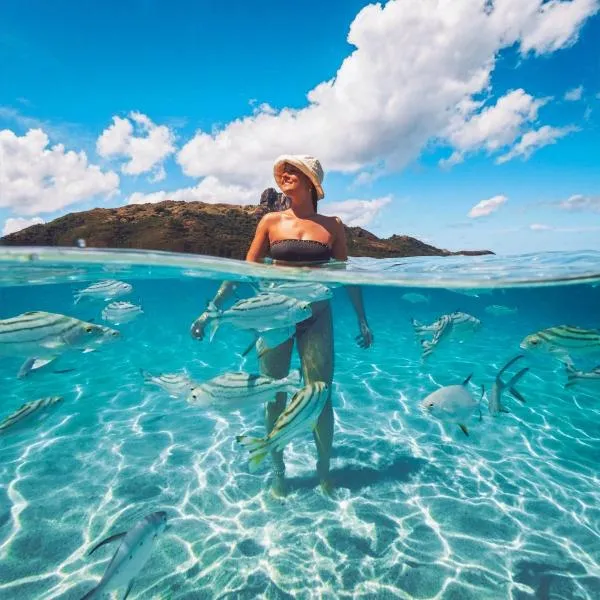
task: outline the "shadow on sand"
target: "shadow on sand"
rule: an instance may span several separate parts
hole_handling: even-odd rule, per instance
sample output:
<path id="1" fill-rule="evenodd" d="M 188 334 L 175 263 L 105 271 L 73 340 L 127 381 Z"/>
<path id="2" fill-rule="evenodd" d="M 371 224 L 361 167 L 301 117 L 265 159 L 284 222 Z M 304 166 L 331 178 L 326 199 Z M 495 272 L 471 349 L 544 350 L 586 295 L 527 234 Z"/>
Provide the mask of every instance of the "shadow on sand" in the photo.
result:
<path id="1" fill-rule="evenodd" d="M 427 460 L 402 455 L 386 466 L 379 469 L 348 464 L 340 468 L 331 470 L 331 478 L 335 488 L 346 488 L 351 491 L 357 491 L 363 488 L 388 481 L 407 482 L 429 462 Z M 310 476 L 292 477 L 288 479 L 289 491 L 315 488 L 319 483 L 317 475 Z"/>

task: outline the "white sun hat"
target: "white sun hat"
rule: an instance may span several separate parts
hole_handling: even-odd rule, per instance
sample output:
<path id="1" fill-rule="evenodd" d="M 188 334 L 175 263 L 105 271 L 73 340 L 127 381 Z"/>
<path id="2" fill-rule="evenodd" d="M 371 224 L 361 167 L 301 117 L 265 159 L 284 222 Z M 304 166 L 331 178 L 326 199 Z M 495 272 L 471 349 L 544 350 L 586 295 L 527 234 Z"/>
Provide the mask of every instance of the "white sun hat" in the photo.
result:
<path id="1" fill-rule="evenodd" d="M 276 160 L 274 164 L 274 176 L 275 180 L 281 189 L 281 177 L 283 173 L 283 168 L 286 163 L 290 164 L 299 169 L 303 174 L 307 176 L 316 189 L 318 200 L 324 198 L 324 193 L 322 183 L 324 175 L 322 167 L 319 160 L 314 157 L 306 155 L 281 155 Z"/>

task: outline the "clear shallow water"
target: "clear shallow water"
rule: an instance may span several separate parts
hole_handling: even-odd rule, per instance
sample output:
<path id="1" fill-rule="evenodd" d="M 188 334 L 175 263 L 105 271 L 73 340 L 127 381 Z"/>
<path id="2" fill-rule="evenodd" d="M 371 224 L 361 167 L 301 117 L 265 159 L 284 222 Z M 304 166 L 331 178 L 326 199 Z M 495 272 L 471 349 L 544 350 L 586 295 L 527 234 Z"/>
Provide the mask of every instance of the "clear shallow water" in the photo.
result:
<path id="1" fill-rule="evenodd" d="M 20 380 L 15 377 L 23 360 L 0 358 L 1 418 L 7 416 L 27 401 L 50 395 L 64 395 L 64 402 L 41 423 L 0 438 L 0 598 L 80 598 L 100 580 L 115 547 L 85 556 L 94 544 L 156 510 L 167 510 L 172 529 L 162 535 L 137 581 L 129 598 L 191 599 L 196 598 L 599 598 L 600 590 L 600 383 L 565 388 L 565 366 L 557 360 L 532 354 L 522 361 L 531 369 L 517 386 L 528 403 L 504 399 L 511 412 L 491 418 L 484 398 L 482 421 L 474 411 L 467 438 L 457 426 L 437 421 L 421 412 L 419 401 L 442 385 L 458 384 L 473 372 L 473 394 L 484 383 L 488 395 L 499 367 L 518 353 L 523 336 L 557 324 L 600 327 L 600 254 L 554 254 L 509 258 L 354 260 L 347 271 L 285 269 L 161 253 L 3 250 L 0 256 L 0 319 L 31 310 L 57 312 L 100 323 L 105 302 L 85 299 L 74 305 L 73 294 L 92 282 L 112 277 L 133 284 L 133 293 L 123 298 L 143 306 L 144 315 L 119 327 L 121 339 L 90 354 L 70 354 Z M 236 444 L 235 435 L 248 432 L 264 435 L 263 407 L 255 405 L 231 412 L 194 407 L 143 384 L 140 368 L 157 374 L 186 370 L 198 382 L 230 370 L 258 371 L 255 352 L 243 357 L 250 335 L 225 326 L 212 342 L 192 340 L 188 329 L 224 278 L 246 280 L 273 275 L 279 277 L 362 283 L 365 303 L 376 345 L 366 351 L 355 346 L 356 320 L 343 287 L 334 288 L 335 364 L 333 399 L 336 421 L 332 475 L 338 490 L 333 500 L 320 493 L 315 472 L 315 447 L 309 432 L 289 444 L 285 454 L 291 494 L 283 501 L 269 494 L 270 462 L 253 475 L 248 472 L 247 453 Z M 458 309 L 482 320 L 479 332 L 439 347 L 424 363 L 410 318 L 427 323 Z M 492 304 L 518 309 L 515 315 L 495 316 L 485 311 Z M 599 354 L 574 360 L 582 370 L 600 364 Z M 411 293 L 425 295 L 429 302 L 412 304 L 401 296 Z M 461 294 L 460 287 L 489 288 Z M 292 367 L 300 366 L 295 352 Z"/>

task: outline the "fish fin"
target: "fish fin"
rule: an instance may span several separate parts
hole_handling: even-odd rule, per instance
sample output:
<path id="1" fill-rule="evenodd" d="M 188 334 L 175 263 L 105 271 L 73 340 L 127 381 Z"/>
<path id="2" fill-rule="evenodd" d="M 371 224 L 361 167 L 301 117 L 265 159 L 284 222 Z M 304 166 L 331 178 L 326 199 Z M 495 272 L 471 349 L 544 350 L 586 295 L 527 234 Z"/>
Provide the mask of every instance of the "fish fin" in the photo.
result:
<path id="1" fill-rule="evenodd" d="M 473 373 L 472 373 L 463 381 L 462 385 L 464 386 L 467 386 L 469 383 L 472 377 L 473 377 Z"/>
<path id="2" fill-rule="evenodd" d="M 576 374 L 577 372 L 573 364 L 565 364 L 566 372 L 568 381 L 565 383 L 565 387 L 569 387 L 575 384 L 576 382 L 577 376 Z"/>
<path id="3" fill-rule="evenodd" d="M 251 352 L 253 348 L 255 348 L 259 338 L 256 334 L 254 339 L 251 343 L 244 351 L 242 354 L 243 358 L 244 357 Z"/>
<path id="4" fill-rule="evenodd" d="M 84 354 L 96 352 L 96 349 L 94 348 L 85 348 L 82 353 Z"/>
<path id="5" fill-rule="evenodd" d="M 502 376 L 504 372 L 518 360 L 524 357 L 524 355 L 523 354 L 519 354 L 507 362 L 500 370 L 497 375 L 497 381 Z"/>
<path id="6" fill-rule="evenodd" d="M 128 586 L 124 596 L 123 595 L 123 600 L 127 600 L 126 599 L 129 595 L 131 591 L 133 586 L 134 580 L 131 580 Z"/>
<path id="7" fill-rule="evenodd" d="M 41 368 L 49 364 L 55 360 L 55 357 L 54 357 L 50 359 L 37 359 L 35 360 L 33 366 L 32 364 L 31 370 L 36 370 Z"/>
<path id="8" fill-rule="evenodd" d="M 421 344 L 423 352 L 422 354 L 422 358 L 424 359 L 428 357 L 433 351 L 434 347 L 433 343 L 426 340 L 421 340 Z"/>
<path id="9" fill-rule="evenodd" d="M 220 325 L 220 324 L 216 319 L 212 319 L 208 326 L 209 340 L 211 343 L 213 339 Z"/>
<path id="10" fill-rule="evenodd" d="M 88 556 L 90 555 L 97 550 L 97 549 L 106 544 L 117 540 L 125 536 L 127 532 L 121 532 L 116 534 L 115 534 L 103 540 L 96 545 L 88 552 Z"/>
<path id="11" fill-rule="evenodd" d="M 526 402 L 525 398 L 521 395 L 519 391 L 514 388 L 509 388 L 509 392 L 513 397 L 519 401 L 524 404 Z"/>
<path id="12" fill-rule="evenodd" d="M 481 386 L 481 394 L 478 406 L 479 414 L 479 420 L 482 421 L 482 418 L 481 403 L 483 399 L 485 392 L 485 388 L 483 384 Z"/>
<path id="13" fill-rule="evenodd" d="M 24 378 L 33 370 L 33 366 L 37 360 L 34 356 L 33 358 L 28 358 L 22 365 L 18 372 L 17 377 L 20 379 Z"/>
<path id="14" fill-rule="evenodd" d="M 518 381 L 522 378 L 525 373 L 529 371 L 528 367 L 522 369 L 518 372 L 506 383 L 506 387 L 510 389 L 514 387 Z"/>
<path id="15" fill-rule="evenodd" d="M 81 295 L 83 294 L 75 294 L 74 299 L 74 305 L 77 305 L 83 296 Z"/>
<path id="16" fill-rule="evenodd" d="M 251 474 L 257 471 L 260 465 L 265 458 L 268 454 L 268 450 L 264 450 L 252 455 L 249 462 L 249 470 Z"/>
<path id="17" fill-rule="evenodd" d="M 469 433 L 467 427 L 463 424 L 459 424 L 460 429 L 461 429 L 466 436 L 469 436 Z"/>
<path id="18" fill-rule="evenodd" d="M 419 334 L 422 333 L 423 324 L 417 320 L 413 318 L 411 318 L 411 323 L 414 329 L 415 329 L 415 333 Z"/>

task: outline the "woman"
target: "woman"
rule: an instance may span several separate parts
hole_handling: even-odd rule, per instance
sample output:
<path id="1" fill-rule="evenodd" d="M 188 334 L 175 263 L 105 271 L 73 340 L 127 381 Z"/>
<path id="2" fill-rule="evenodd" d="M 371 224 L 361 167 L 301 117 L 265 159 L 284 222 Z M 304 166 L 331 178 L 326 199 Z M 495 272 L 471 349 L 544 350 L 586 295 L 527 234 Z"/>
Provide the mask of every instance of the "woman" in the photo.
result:
<path id="1" fill-rule="evenodd" d="M 284 155 L 277 159 L 274 166 L 274 177 L 283 194 L 290 199 L 291 207 L 285 211 L 268 213 L 260 221 L 246 257 L 249 262 L 262 262 L 268 253 L 277 264 L 308 264 L 323 263 L 333 259 L 344 262 L 348 259 L 344 226 L 339 218 L 317 214 L 317 202 L 325 196 L 322 186 L 323 173 L 319 160 L 309 156 Z M 295 338 L 302 365 L 304 382 L 325 381 L 331 388 L 334 366 L 333 325 L 330 301 L 312 303 L 312 317 L 297 326 Z M 318 454 L 317 470 L 324 493 L 331 493 L 332 487 L 329 475 L 334 421 L 332 404 L 330 396 L 313 432 Z M 276 347 L 266 350 L 259 356 L 261 373 L 276 378 L 284 378 L 289 371 L 294 340 L 290 339 Z M 372 344 L 373 338 L 366 319 L 360 287 L 346 286 L 358 318 L 359 334 L 356 339 L 360 347 L 367 348 Z M 272 490 L 276 496 L 286 495 L 285 468 L 282 451 L 272 451 L 274 478 Z M 269 432 L 286 405 L 286 393 L 278 393 L 275 402 L 266 406 L 266 427 Z M 219 307 L 231 294 L 233 286 L 227 281 L 220 288 L 213 302 Z M 192 326 L 192 336 L 201 339 L 204 335 L 206 316 L 202 315 Z"/>

